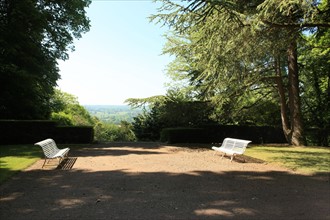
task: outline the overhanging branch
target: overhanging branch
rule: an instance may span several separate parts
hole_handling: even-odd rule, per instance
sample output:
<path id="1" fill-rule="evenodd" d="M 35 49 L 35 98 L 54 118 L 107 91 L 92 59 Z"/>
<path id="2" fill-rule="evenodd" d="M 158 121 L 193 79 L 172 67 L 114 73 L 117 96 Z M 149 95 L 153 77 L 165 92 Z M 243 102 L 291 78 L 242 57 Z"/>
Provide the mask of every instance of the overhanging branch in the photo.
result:
<path id="1" fill-rule="evenodd" d="M 262 22 L 268 25 L 273 27 L 286 28 L 303 28 L 322 27 L 330 27 L 330 23 L 298 23 L 278 23 L 266 21 L 264 21 Z"/>

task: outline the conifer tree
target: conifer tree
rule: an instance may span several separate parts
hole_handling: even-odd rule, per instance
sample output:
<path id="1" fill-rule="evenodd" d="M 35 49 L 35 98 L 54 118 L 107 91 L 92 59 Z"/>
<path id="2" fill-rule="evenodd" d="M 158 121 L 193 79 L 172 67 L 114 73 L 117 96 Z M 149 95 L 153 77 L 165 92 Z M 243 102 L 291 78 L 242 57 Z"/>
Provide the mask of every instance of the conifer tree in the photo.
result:
<path id="1" fill-rule="evenodd" d="M 190 79 L 202 81 L 212 97 L 216 97 L 219 103 L 224 102 L 242 92 L 248 92 L 261 88 L 265 85 L 275 85 L 278 91 L 281 108 L 282 127 L 289 143 L 293 145 L 304 145 L 304 131 L 301 110 L 297 46 L 301 41 L 302 32 L 318 32 L 321 28 L 330 28 L 328 0 L 319 1 L 281 0 L 253 0 L 249 1 L 233 0 L 195 0 L 180 4 L 178 1 L 160 0 L 163 4 L 159 9 L 159 14 L 152 16 L 151 20 L 170 26 L 173 35 L 184 40 L 180 41 L 169 41 L 173 44 L 164 51 L 180 58 L 184 58 L 189 64 L 192 71 L 198 75 Z"/>

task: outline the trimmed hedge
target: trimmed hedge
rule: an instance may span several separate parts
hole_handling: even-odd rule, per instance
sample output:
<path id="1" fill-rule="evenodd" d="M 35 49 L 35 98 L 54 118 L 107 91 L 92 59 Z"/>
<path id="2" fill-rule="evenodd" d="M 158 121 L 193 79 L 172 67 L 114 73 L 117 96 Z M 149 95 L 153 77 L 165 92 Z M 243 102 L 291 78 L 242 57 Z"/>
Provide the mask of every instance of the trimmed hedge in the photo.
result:
<path id="1" fill-rule="evenodd" d="M 206 130 L 201 128 L 166 128 L 161 131 L 160 141 L 162 142 L 173 143 L 203 143 L 208 142 L 206 136 Z"/>
<path id="2" fill-rule="evenodd" d="M 256 127 L 258 126 L 246 126 L 224 125 L 220 125 L 218 126 L 208 126 L 200 128 L 166 128 L 161 131 L 161 141 L 171 143 L 221 143 L 224 138 L 228 137 L 242 139 L 251 140 L 253 144 L 272 143 L 287 143 L 285 137 L 281 128 L 277 128 L 268 126 Z"/>
<path id="3" fill-rule="evenodd" d="M 94 138 L 94 134 L 93 127 L 87 126 L 75 126 L 65 127 L 57 126 L 56 121 L 42 120 L 0 120 L 0 144 L 32 144 L 45 139 L 50 138 L 54 139 L 56 143 L 63 144 L 71 144 L 92 143 Z"/>
<path id="4" fill-rule="evenodd" d="M 56 127 L 54 135 L 55 140 L 59 143 L 70 144 L 79 144 L 92 143 L 94 139 L 94 132 L 93 127 L 89 126 L 61 126 L 57 127 Z"/>

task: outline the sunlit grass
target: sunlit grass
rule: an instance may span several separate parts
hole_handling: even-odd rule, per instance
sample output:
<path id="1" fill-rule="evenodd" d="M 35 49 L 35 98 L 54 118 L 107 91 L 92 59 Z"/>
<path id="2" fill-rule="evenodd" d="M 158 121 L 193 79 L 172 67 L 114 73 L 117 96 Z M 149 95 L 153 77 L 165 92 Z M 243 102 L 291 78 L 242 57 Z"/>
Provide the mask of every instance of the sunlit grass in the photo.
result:
<path id="1" fill-rule="evenodd" d="M 281 165 L 298 172 L 312 174 L 326 172 L 330 172 L 330 148 L 314 147 L 303 147 L 281 146 L 251 146 L 253 147 L 248 147 L 245 153 L 248 156 L 260 159 L 265 161 L 269 163 L 275 163 Z"/>
<path id="2" fill-rule="evenodd" d="M 36 146 L 32 145 L 2 145 L 4 146 L 0 146 L 0 183 L 4 182 L 7 179 L 17 172 L 24 169 L 28 167 L 32 164 L 34 163 L 42 157 L 42 153 L 41 149 Z"/>

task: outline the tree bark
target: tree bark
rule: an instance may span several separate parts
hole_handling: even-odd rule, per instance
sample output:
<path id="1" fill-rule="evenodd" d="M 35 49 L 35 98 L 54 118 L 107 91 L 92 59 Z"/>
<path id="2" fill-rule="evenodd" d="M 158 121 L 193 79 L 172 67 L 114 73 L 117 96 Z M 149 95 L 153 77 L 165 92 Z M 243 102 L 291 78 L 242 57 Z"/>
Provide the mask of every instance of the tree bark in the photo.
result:
<path id="1" fill-rule="evenodd" d="M 291 144 L 291 140 L 292 134 L 288 117 L 288 110 L 286 100 L 285 90 L 283 84 L 283 80 L 280 62 L 280 56 L 278 56 L 275 61 L 275 71 L 277 76 L 276 79 L 276 83 L 279 96 L 280 99 L 281 115 L 282 126 L 283 132 L 287 141 Z"/>
<path id="2" fill-rule="evenodd" d="M 302 121 L 301 108 L 299 88 L 299 73 L 297 59 L 297 43 L 294 38 L 290 43 L 287 50 L 288 59 L 288 63 L 289 91 L 289 105 L 291 124 L 291 130 L 292 134 L 291 143 L 292 145 L 297 146 L 305 145 L 305 142 L 303 132 L 303 125 Z"/>

